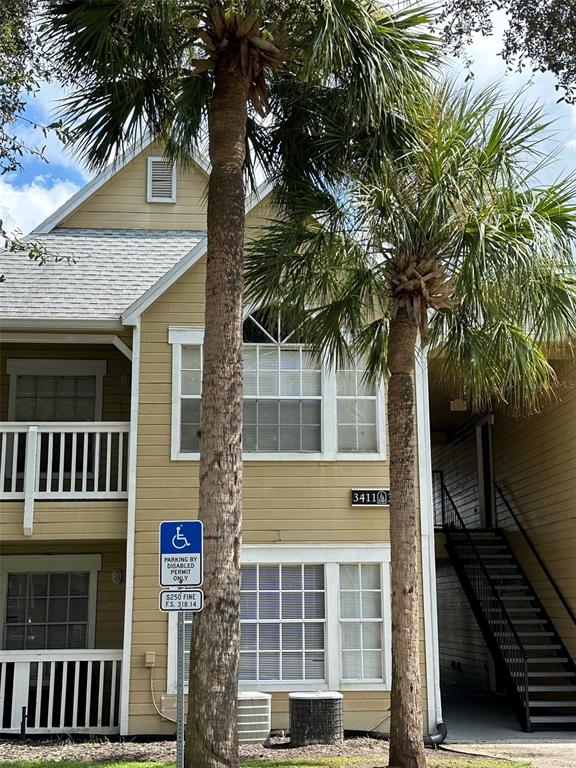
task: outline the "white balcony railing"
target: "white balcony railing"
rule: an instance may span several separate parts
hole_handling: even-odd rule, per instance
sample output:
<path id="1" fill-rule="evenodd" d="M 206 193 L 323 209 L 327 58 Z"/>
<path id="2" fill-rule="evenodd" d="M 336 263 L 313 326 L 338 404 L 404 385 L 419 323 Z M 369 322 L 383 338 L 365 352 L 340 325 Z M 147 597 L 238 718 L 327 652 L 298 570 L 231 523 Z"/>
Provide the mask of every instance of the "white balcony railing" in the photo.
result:
<path id="1" fill-rule="evenodd" d="M 19 733 L 24 725 L 27 734 L 56 734 L 60 733 L 119 734 L 119 711 L 122 650 L 44 650 L 39 651 L 0 651 L 0 733 Z"/>
<path id="2" fill-rule="evenodd" d="M 34 424 L 19 422 L 5 422 L 0 424 L 0 500 L 24 499 L 24 533 L 32 533 L 34 501 L 84 499 L 127 499 L 128 467 L 128 438 L 130 426 L 128 422 L 46 422 Z"/>

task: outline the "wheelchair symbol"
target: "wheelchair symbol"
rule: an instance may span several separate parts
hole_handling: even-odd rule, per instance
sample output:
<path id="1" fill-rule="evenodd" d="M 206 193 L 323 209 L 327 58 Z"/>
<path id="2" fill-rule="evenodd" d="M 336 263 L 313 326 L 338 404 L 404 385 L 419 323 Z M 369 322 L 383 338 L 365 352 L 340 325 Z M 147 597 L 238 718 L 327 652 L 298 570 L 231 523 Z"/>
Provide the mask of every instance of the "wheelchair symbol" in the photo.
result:
<path id="1" fill-rule="evenodd" d="M 190 547 L 190 544 L 185 535 L 181 533 L 181 526 L 176 526 L 176 534 L 172 538 L 172 546 L 178 550 Z"/>

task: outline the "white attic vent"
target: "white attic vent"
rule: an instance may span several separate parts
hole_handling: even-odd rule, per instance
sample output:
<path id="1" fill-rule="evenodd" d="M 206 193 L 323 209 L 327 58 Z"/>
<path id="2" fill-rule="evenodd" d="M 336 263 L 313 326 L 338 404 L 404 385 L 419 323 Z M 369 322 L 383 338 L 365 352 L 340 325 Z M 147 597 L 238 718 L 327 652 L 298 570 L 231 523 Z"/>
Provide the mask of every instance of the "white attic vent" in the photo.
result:
<path id="1" fill-rule="evenodd" d="M 176 168 L 174 164 L 161 157 L 149 157 L 148 162 L 147 185 L 147 202 L 158 203 L 172 203 L 176 202 Z"/>

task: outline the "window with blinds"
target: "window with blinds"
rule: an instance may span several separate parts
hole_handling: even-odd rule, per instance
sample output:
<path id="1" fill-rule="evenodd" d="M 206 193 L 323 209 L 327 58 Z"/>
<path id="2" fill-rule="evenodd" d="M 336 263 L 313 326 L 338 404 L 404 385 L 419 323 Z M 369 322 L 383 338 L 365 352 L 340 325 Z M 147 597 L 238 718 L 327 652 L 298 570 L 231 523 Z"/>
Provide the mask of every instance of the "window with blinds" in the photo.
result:
<path id="1" fill-rule="evenodd" d="M 353 546 L 353 561 L 348 545 L 319 546 L 312 561 L 310 548 L 287 544 L 263 548 L 245 544 L 247 561 L 241 566 L 239 684 L 241 689 L 266 691 L 313 690 L 328 686 L 331 690 L 350 689 L 389 690 L 391 679 L 391 636 L 389 580 L 389 546 Z M 176 690 L 177 623 L 175 613 L 169 616 L 168 692 Z M 188 677 L 188 654 L 193 613 L 185 616 L 186 642 L 186 681 Z"/>
<path id="2" fill-rule="evenodd" d="M 336 374 L 337 396 L 337 433 L 338 451 L 343 452 L 373 452 L 378 450 L 377 419 L 377 391 L 374 383 L 365 381 L 365 367 L 360 359 L 353 363 L 339 369 Z"/>
<path id="3" fill-rule="evenodd" d="M 147 171 L 147 202 L 158 203 L 172 203 L 176 202 L 176 169 L 173 163 L 161 157 L 149 157 Z"/>
<path id="4" fill-rule="evenodd" d="M 246 458 L 287 459 L 345 458 L 354 459 L 362 453 L 385 458 L 385 431 L 382 387 L 366 382 L 363 361 L 357 360 L 347 367 L 333 370 L 313 354 L 298 330 L 284 323 L 281 315 L 257 311 L 246 316 L 243 329 L 243 450 Z M 170 343 L 174 345 L 171 455 L 174 460 L 196 459 L 201 447 L 201 409 L 203 354 L 203 328 L 170 328 Z"/>
<path id="5" fill-rule="evenodd" d="M 325 596 L 324 567 L 320 565 L 291 565 L 248 565 L 242 567 L 241 596 L 240 681 L 260 682 L 267 681 L 325 681 Z"/>
<path id="6" fill-rule="evenodd" d="M 340 608 L 342 671 L 342 679 L 348 681 L 381 681 L 383 677 L 383 627 L 381 569 L 379 564 L 365 563 L 361 564 L 340 564 Z"/>

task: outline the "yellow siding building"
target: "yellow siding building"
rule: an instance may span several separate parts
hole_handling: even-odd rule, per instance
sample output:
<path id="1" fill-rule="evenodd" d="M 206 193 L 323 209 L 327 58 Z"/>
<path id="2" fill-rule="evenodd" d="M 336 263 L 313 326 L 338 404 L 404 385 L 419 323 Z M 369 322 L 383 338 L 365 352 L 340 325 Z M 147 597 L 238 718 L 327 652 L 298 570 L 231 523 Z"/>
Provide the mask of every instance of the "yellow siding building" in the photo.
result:
<path id="1" fill-rule="evenodd" d="M 204 313 L 206 168 L 201 160 L 190 170 L 173 169 L 171 188 L 166 198 L 154 198 L 154 172 L 164 165 L 159 146 L 143 145 L 89 184 L 36 230 L 49 251 L 63 258 L 40 269 L 15 256 L 2 257 L 8 289 L 0 305 L 0 695 L 0 733 L 19 732 L 22 701 L 29 708 L 27 726 L 30 733 L 101 733 L 145 736 L 174 733 L 175 623 L 158 607 L 158 524 L 163 520 L 193 519 L 197 513 L 200 382 Z M 282 338 L 282 330 L 253 309 L 245 319 L 245 428 L 242 644 L 239 688 L 272 693 L 272 728 L 287 728 L 289 691 L 342 690 L 346 729 L 387 732 L 391 679 L 388 506 L 352 506 L 352 489 L 389 488 L 383 391 L 362 384 L 362 370 L 333 371 L 322 367 L 299 345 Z M 432 495 L 426 365 L 418 370 L 418 456 L 421 574 L 421 661 L 426 733 L 433 733 L 442 719 L 439 692 Z M 247 237 L 269 219 L 270 189 L 264 185 L 247 202 Z"/>

